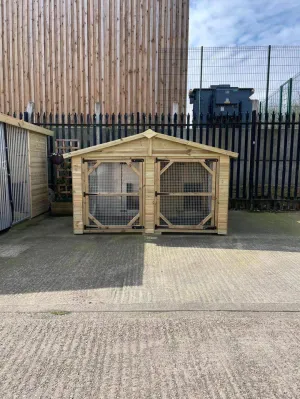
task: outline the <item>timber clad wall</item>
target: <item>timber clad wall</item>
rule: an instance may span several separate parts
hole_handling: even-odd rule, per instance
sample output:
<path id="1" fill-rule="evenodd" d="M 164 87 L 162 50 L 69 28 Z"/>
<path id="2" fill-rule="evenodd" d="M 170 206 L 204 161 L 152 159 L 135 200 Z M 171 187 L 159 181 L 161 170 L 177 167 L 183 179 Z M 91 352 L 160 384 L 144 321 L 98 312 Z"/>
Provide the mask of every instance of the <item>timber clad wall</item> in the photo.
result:
<path id="1" fill-rule="evenodd" d="M 10 0 L 1 0 L 0 5 L 0 100 L 0 111 L 5 113 L 24 112 L 28 101 L 34 101 L 36 105 L 35 112 L 84 112 L 94 113 L 95 103 L 100 103 L 101 113 L 162 112 L 172 112 L 173 103 L 179 103 L 178 112 L 185 112 L 186 90 L 187 54 L 180 56 L 177 49 L 184 52 L 187 47 L 189 0 Z"/>

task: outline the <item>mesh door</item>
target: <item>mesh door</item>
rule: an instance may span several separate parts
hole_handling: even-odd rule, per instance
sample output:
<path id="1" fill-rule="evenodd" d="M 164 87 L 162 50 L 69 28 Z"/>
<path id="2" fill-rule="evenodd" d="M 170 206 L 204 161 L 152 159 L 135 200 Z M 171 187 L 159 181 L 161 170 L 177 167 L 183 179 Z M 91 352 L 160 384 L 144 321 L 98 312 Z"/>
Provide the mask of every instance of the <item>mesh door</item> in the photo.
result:
<path id="1" fill-rule="evenodd" d="M 88 196 L 89 218 L 88 225 L 91 227 L 96 227 L 100 228 L 107 227 L 125 226 L 129 228 L 140 225 L 140 201 L 139 192 L 142 163 L 136 162 L 121 163 L 119 162 L 104 162 L 90 161 L 88 164 Z"/>
<path id="2" fill-rule="evenodd" d="M 212 226 L 213 214 L 214 213 L 212 200 L 213 194 L 213 161 L 207 161 L 202 164 L 199 162 L 173 162 L 167 161 L 165 162 L 160 162 L 160 168 L 161 172 L 160 179 L 159 208 L 160 206 L 159 225 L 167 227 L 173 227 L 190 226 L 196 228 L 202 228 Z"/>
<path id="3" fill-rule="evenodd" d="M 12 197 L 14 209 L 14 214 L 13 225 L 31 217 L 30 202 L 29 179 L 28 150 L 28 133 L 26 130 L 16 127 L 7 125 L 8 160 L 10 165 L 11 183 Z"/>
<path id="4" fill-rule="evenodd" d="M 0 123 L 0 231 L 1 231 L 10 227 L 12 223 L 12 212 L 9 194 L 9 184 L 7 166 L 6 148 L 5 144 L 3 123 Z"/>

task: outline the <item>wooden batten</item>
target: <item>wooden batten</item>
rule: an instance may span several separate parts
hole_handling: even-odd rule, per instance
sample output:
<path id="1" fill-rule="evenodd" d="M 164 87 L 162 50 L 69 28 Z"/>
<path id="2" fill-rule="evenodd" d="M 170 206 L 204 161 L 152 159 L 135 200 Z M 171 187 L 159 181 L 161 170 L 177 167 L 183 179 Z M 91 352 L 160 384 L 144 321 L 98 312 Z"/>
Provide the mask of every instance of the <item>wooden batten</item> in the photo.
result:
<path id="1" fill-rule="evenodd" d="M 230 167 L 230 157 L 236 158 L 238 154 L 229 151 L 176 138 L 167 136 L 149 130 L 137 135 L 65 154 L 64 158 L 72 158 L 73 194 L 74 224 L 74 233 L 79 234 L 97 232 L 136 232 L 133 227 L 138 227 L 141 232 L 147 233 L 166 232 L 189 232 L 227 234 L 228 222 L 228 202 Z M 106 226 L 90 213 L 88 199 L 89 195 L 94 195 L 114 201 L 116 197 L 128 198 L 139 197 L 139 208 L 138 212 L 127 225 Z M 108 163 L 127 164 L 137 178 L 138 187 L 129 192 L 120 192 L 120 187 L 112 192 L 105 190 L 86 195 L 82 193 L 89 193 L 89 186 L 88 179 L 97 169 Z M 177 202 L 173 209 L 180 214 L 184 202 L 187 197 L 192 201 L 197 197 L 211 204 L 202 220 L 193 225 L 173 223 L 161 211 L 162 195 L 166 195 Z M 193 170 L 201 168 L 202 172 L 210 183 L 206 190 L 193 192 L 185 192 L 182 187 L 186 181 L 182 180 L 181 190 L 174 185 L 174 189 L 167 192 L 161 192 L 161 180 L 175 163 L 181 163 L 186 170 L 190 170 L 189 175 L 184 175 L 188 183 L 193 181 Z M 95 161 L 88 168 L 88 161 Z M 134 162 L 138 162 L 139 167 L 135 166 Z M 105 173 L 104 167 L 100 173 Z M 139 226 L 134 226 L 137 221 Z"/>
<path id="2" fill-rule="evenodd" d="M 85 217 L 83 213 L 83 201 L 84 197 L 83 195 L 83 191 L 85 187 L 83 162 L 81 157 L 74 157 L 72 160 L 72 176 L 73 198 L 73 224 L 74 234 L 83 234 L 84 228 L 84 219 Z"/>
<path id="3" fill-rule="evenodd" d="M 152 157 L 146 157 L 145 162 L 145 197 L 144 201 L 145 205 L 144 215 L 145 223 L 145 233 L 154 233 L 154 229 L 155 223 L 154 224 L 155 206 L 155 159 Z"/>
<path id="4" fill-rule="evenodd" d="M 228 224 L 228 205 L 229 187 L 230 165 L 230 158 L 225 156 L 221 156 L 219 160 L 219 167 L 218 186 L 217 209 L 218 215 L 218 219 L 217 224 L 218 234 L 227 234 Z"/>

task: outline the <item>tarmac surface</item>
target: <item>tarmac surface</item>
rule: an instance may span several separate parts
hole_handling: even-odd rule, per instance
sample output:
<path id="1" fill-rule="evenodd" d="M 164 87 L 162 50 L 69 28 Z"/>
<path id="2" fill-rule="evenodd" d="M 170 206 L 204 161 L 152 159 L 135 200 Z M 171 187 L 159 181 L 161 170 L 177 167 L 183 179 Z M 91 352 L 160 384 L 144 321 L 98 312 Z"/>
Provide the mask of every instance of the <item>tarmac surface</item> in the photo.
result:
<path id="1" fill-rule="evenodd" d="M 230 215 L 230 231 L 228 236 L 180 235 L 145 236 L 137 235 L 94 235 L 72 236 L 72 218 L 40 218 L 18 225 L 0 237 L 0 398 L 241 398 L 300 398 L 300 213 L 253 213 L 232 211 Z"/>

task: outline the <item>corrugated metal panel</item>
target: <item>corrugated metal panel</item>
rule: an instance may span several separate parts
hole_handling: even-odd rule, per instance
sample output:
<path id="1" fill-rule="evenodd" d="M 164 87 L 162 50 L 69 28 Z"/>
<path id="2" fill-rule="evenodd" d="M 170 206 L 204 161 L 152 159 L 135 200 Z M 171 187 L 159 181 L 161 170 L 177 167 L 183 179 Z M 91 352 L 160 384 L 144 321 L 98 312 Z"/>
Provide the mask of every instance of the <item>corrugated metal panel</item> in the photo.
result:
<path id="1" fill-rule="evenodd" d="M 10 227 L 12 223 L 12 212 L 10 203 L 9 192 L 9 186 L 7 170 L 7 161 L 5 147 L 4 131 L 4 127 L 3 123 L 0 123 L 0 231 L 4 230 Z"/>
<path id="2" fill-rule="evenodd" d="M 172 112 L 173 104 L 178 104 L 178 112 L 184 112 L 186 101 L 186 87 L 188 32 L 189 0 L 65 0 L 61 1 L 45 0 L 2 0 L 0 8 L 0 38 L 0 60 L 2 55 L 0 74 L 0 101 L 2 113 L 23 112 L 29 100 L 35 102 L 37 112 L 94 112 L 95 103 L 100 103 L 102 113 Z M 164 49 L 167 53 L 161 58 Z M 180 48 L 185 54 L 179 54 Z"/>
<path id="3" fill-rule="evenodd" d="M 8 125 L 7 126 L 8 159 L 10 168 L 12 197 L 14 206 L 14 212 L 13 225 L 28 218 L 31 216 L 30 203 L 29 178 L 28 155 L 28 132 L 23 129 Z"/>

